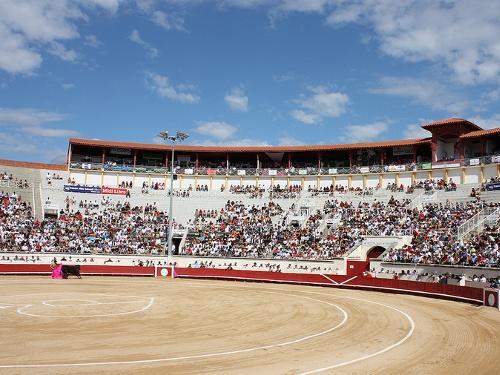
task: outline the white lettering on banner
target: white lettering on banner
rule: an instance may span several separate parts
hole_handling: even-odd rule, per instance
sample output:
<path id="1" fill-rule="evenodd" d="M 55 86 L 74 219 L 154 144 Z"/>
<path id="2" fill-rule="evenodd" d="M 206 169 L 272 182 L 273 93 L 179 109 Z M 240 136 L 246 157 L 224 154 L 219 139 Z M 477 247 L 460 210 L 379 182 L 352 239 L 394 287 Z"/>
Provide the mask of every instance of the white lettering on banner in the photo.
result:
<path id="1" fill-rule="evenodd" d="M 469 165 L 473 166 L 481 164 L 480 163 L 480 159 L 476 158 L 474 159 L 470 159 L 469 161 Z"/>
<path id="2" fill-rule="evenodd" d="M 394 147 L 393 148 L 393 155 L 395 156 L 408 155 L 412 155 L 413 153 L 413 147 L 411 146 L 396 146 Z"/>
<path id="3" fill-rule="evenodd" d="M 121 195 L 126 195 L 128 191 L 128 189 L 124 188 L 118 188 L 102 187 L 101 191 L 103 195 L 104 194 Z"/>
<path id="4" fill-rule="evenodd" d="M 238 170 L 237 173 L 237 175 L 241 176 L 245 176 L 246 175 L 246 171 L 244 170 Z"/>
<path id="5" fill-rule="evenodd" d="M 500 163 L 500 155 L 494 155 L 496 156 L 492 156 L 491 160 L 492 160 L 493 163 Z"/>
<path id="6" fill-rule="evenodd" d="M 389 167 L 388 165 L 387 171 L 394 172 L 398 172 L 405 171 L 405 165 L 390 165 Z"/>
<path id="7" fill-rule="evenodd" d="M 277 174 L 277 170 L 275 169 L 269 169 L 268 171 L 268 175 L 272 176 L 276 176 Z"/>
<path id="8" fill-rule="evenodd" d="M 456 163 L 448 163 L 432 164 L 432 169 L 440 169 L 451 168 L 460 167 L 460 163 L 458 162 Z"/>
<path id="9" fill-rule="evenodd" d="M 366 167 L 360 167 L 360 172 L 363 173 L 369 173 L 369 167 L 365 166 Z"/>
<path id="10" fill-rule="evenodd" d="M 307 169 L 299 169 L 298 174 L 301 175 L 307 175 Z"/>
<path id="11" fill-rule="evenodd" d="M 130 156 L 131 154 L 131 149 L 119 148 L 111 148 L 110 150 L 110 154 L 121 155 Z"/>
<path id="12" fill-rule="evenodd" d="M 338 173 L 337 168 L 329 168 L 328 171 L 329 174 L 336 174 Z"/>
<path id="13" fill-rule="evenodd" d="M 186 175 L 190 175 L 194 174 L 194 170 L 192 168 L 188 168 L 184 170 L 184 172 Z"/>

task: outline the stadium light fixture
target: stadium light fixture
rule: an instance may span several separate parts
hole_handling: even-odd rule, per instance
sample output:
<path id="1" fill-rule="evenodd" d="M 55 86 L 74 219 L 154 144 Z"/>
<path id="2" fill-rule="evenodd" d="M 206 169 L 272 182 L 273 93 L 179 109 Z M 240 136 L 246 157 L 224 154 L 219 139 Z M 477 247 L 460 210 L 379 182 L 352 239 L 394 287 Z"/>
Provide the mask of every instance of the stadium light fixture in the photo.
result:
<path id="1" fill-rule="evenodd" d="M 171 142 L 172 146 L 170 178 L 169 203 L 169 217 L 168 240 L 167 249 L 168 261 L 172 261 L 171 260 L 173 253 L 172 249 L 173 227 L 173 187 L 174 165 L 174 157 L 175 143 L 180 142 L 185 140 L 190 136 L 187 132 L 177 131 L 175 135 L 169 135 L 169 131 L 162 131 L 157 135 L 165 142 Z"/>

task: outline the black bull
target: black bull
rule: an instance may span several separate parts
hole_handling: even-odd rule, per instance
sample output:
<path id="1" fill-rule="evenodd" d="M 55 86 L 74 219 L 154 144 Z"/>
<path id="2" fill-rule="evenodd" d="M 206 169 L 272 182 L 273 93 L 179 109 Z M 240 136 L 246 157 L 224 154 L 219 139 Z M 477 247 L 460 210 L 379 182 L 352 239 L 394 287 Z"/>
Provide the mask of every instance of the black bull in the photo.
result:
<path id="1" fill-rule="evenodd" d="M 62 265 L 62 267 L 61 269 L 63 274 L 63 278 L 66 279 L 67 279 L 69 275 L 73 275 L 79 277 L 77 278 L 81 278 L 80 269 L 80 265 Z"/>

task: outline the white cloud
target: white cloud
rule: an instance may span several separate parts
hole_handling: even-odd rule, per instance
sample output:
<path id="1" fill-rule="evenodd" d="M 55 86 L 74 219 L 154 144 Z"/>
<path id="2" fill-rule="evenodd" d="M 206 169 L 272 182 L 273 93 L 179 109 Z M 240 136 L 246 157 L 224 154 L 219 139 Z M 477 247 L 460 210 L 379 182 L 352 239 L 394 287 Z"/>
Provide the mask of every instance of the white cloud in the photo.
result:
<path id="1" fill-rule="evenodd" d="M 177 14 L 171 14 L 158 10 L 151 12 L 151 19 L 154 23 L 167 30 L 172 30 L 185 31 L 184 22 L 184 18 Z"/>
<path id="2" fill-rule="evenodd" d="M 321 117 L 318 115 L 311 113 L 307 113 L 302 110 L 293 110 L 291 114 L 295 119 L 301 122 L 308 124 L 314 124 L 320 121 Z"/>
<path id="3" fill-rule="evenodd" d="M 284 74 L 273 76 L 273 79 L 274 81 L 279 83 L 291 81 L 295 79 L 295 77 L 293 74 L 289 73 L 288 74 Z"/>
<path id="4" fill-rule="evenodd" d="M 436 110 L 444 111 L 453 114 L 459 114 L 465 111 L 471 104 L 469 101 L 463 98 L 458 94 L 436 81 L 422 80 L 406 77 L 383 77 L 379 83 L 379 87 L 373 88 L 368 90 L 369 92 L 382 95 L 398 96 L 411 99 L 415 103 L 421 104 L 432 108 Z"/>
<path id="5" fill-rule="evenodd" d="M 67 90 L 71 89 L 75 87 L 75 84 L 71 83 L 63 83 L 62 85 L 63 89 Z"/>
<path id="6" fill-rule="evenodd" d="M 198 103 L 200 100 L 199 96 L 189 91 L 193 91 L 192 86 L 183 85 L 183 84 L 175 86 L 171 84 L 168 77 L 164 76 L 154 73 L 150 72 L 146 72 L 146 83 L 148 87 L 160 97 L 183 103 Z"/>
<path id="7" fill-rule="evenodd" d="M 129 40 L 137 44 L 146 50 L 151 58 L 154 58 L 158 56 L 158 50 L 150 45 L 150 44 L 142 39 L 138 31 L 139 30 L 134 29 L 129 36 Z"/>
<path id="8" fill-rule="evenodd" d="M 200 140 L 195 139 L 189 143 L 193 145 L 206 146 L 240 146 L 245 147 L 256 146 L 260 146 L 264 147 L 267 146 L 271 146 L 271 144 L 264 140 L 249 138 L 240 138 L 236 139 L 232 139 L 222 140 L 216 141 L 208 139 Z"/>
<path id="9" fill-rule="evenodd" d="M 403 133 L 403 137 L 406 139 L 412 139 L 427 138 L 431 136 L 431 133 L 427 130 L 424 129 L 419 125 L 412 124 L 407 126 Z"/>
<path id="10" fill-rule="evenodd" d="M 45 123 L 63 121 L 66 117 L 66 115 L 57 113 L 40 111 L 35 109 L 27 108 L 14 109 L 10 108 L 0 108 L 0 124 L 9 125 L 32 126 L 39 126 Z"/>
<path id="11" fill-rule="evenodd" d="M 198 122 L 195 131 L 199 133 L 210 137 L 215 138 L 222 140 L 227 140 L 231 138 L 237 132 L 237 127 L 233 125 L 223 122 Z"/>
<path id="12" fill-rule="evenodd" d="M 344 135 L 340 137 L 341 142 L 350 143 L 369 142 L 378 140 L 383 133 L 387 132 L 389 128 L 387 122 L 375 122 L 370 124 L 358 125 L 349 125 L 344 128 Z"/>
<path id="13" fill-rule="evenodd" d="M 39 127 L 27 127 L 22 129 L 23 132 L 29 134 L 37 136 L 46 137 L 74 137 L 79 135 L 78 131 L 67 129 L 59 129 Z"/>
<path id="14" fill-rule="evenodd" d="M 241 88 L 235 87 L 225 96 L 225 103 L 229 106 L 231 110 L 236 111 L 244 112 L 248 111 L 248 98 L 244 92 Z"/>
<path id="15" fill-rule="evenodd" d="M 25 137 L 19 134 L 16 134 L 10 131 L 8 132 L 0 132 L 0 150 L 5 153 L 5 152 L 12 153 L 33 153 L 37 151 L 36 145 L 30 142 L 26 142 Z"/>
<path id="16" fill-rule="evenodd" d="M 302 141 L 293 137 L 288 135 L 283 135 L 285 136 L 281 136 L 278 140 L 278 145 L 283 146 L 296 146 L 302 145 L 306 144 Z"/>
<path id="17" fill-rule="evenodd" d="M 102 44 L 102 42 L 98 40 L 98 39 L 95 35 L 91 34 L 84 37 L 84 45 L 94 48 L 100 47 Z"/>
<path id="18" fill-rule="evenodd" d="M 32 135 L 42 137 L 66 137 L 75 136 L 79 134 L 77 131 L 68 129 L 57 129 L 44 127 L 45 124 L 50 123 L 63 121 L 68 117 L 64 114 L 41 111 L 30 108 L 0 108 L 0 126 L 11 130 L 14 132 L 19 132 L 28 135 Z"/>
<path id="19" fill-rule="evenodd" d="M 70 62 L 75 61 L 78 57 L 77 53 L 74 50 L 68 49 L 62 44 L 57 42 L 52 42 L 48 50 L 50 53 L 60 58 L 61 60 Z"/>
<path id="20" fill-rule="evenodd" d="M 345 94 L 338 92 L 333 92 L 322 86 L 317 86 L 309 89 L 313 93 L 307 97 L 303 95 L 301 98 L 295 101 L 301 109 L 292 110 L 292 116 L 299 121 L 308 124 L 314 124 L 320 122 L 325 117 L 329 117 L 331 118 L 338 117 L 343 114 L 349 101 L 349 97 Z"/>
<path id="21" fill-rule="evenodd" d="M 490 117 L 486 118 L 478 116 L 470 118 L 469 117 L 469 121 L 470 121 L 481 127 L 485 129 L 497 128 L 500 127 L 500 114 L 495 114 Z"/>
<path id="22" fill-rule="evenodd" d="M 104 9 L 110 12 L 116 12 L 119 5 L 118 0 L 9 0 L 1 0 L 0 5 L 0 69 L 12 74 L 33 74 L 43 61 L 42 55 L 45 51 L 53 54 L 66 61 L 74 61 L 77 57 L 77 53 L 65 46 L 63 42 L 80 37 L 76 22 L 89 19 L 85 11 L 92 8 Z"/>
<path id="23" fill-rule="evenodd" d="M 449 70 L 457 81 L 468 84 L 496 81 L 500 78 L 500 43 L 498 39 L 500 32 L 500 7 L 497 0 L 484 0 L 480 2 L 465 0 L 436 1 L 432 0 L 387 0 L 383 1 L 369 0 L 358 0 L 337 3 L 327 20 L 329 24 L 339 26 L 353 22 L 363 23 L 372 27 L 383 52 L 390 56 L 412 62 L 428 61 L 439 65 L 444 64 Z"/>

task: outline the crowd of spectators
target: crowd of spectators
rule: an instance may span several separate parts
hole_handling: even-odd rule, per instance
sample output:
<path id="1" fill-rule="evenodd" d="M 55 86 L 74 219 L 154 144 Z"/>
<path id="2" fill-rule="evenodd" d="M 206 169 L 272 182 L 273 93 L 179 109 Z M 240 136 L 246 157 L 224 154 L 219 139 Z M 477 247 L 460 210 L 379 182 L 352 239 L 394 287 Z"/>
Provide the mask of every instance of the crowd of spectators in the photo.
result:
<path id="1" fill-rule="evenodd" d="M 414 234 L 411 244 L 403 246 L 402 248 L 390 250 L 385 256 L 384 260 L 392 262 L 396 262 L 420 264 L 440 264 L 462 266 L 493 267 L 500 267 L 500 232 L 498 222 L 495 226 L 487 227 L 482 231 L 471 236 L 466 239 L 456 239 L 450 232 L 451 227 L 444 230 L 433 228 L 429 230 L 419 231 Z"/>
<path id="2" fill-rule="evenodd" d="M 0 201 L 0 251 L 69 253 L 80 254 L 159 254 L 164 251 L 164 244 L 168 227 L 168 215 L 157 209 L 155 205 L 147 205 L 143 207 L 133 207 L 128 203 L 118 203 L 105 202 L 104 207 L 97 211 L 99 203 L 95 201 L 80 201 L 81 208 L 61 211 L 58 218 L 47 218 L 43 220 L 37 220 L 32 217 L 31 205 L 17 198 L 7 195 L 2 195 Z M 68 198 L 70 207 L 75 202 Z M 175 222 L 173 228 L 181 228 Z"/>
<path id="3" fill-rule="evenodd" d="M 12 173 L 8 174 L 7 172 L 3 172 L 1 173 L 0 174 L 0 186 L 13 187 L 15 187 L 21 189 L 26 189 L 30 188 L 30 185 L 26 179 L 22 179 L 15 177 Z"/>

